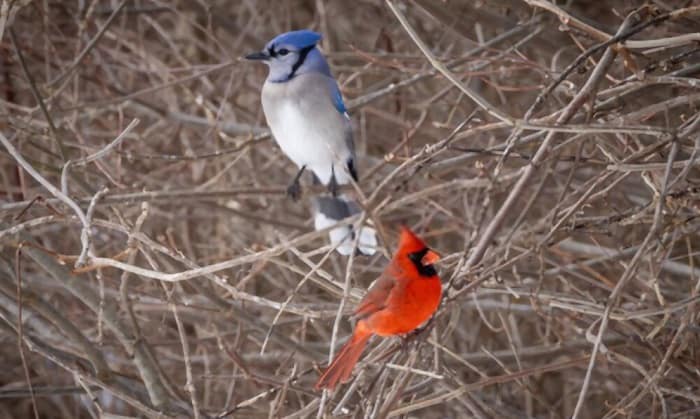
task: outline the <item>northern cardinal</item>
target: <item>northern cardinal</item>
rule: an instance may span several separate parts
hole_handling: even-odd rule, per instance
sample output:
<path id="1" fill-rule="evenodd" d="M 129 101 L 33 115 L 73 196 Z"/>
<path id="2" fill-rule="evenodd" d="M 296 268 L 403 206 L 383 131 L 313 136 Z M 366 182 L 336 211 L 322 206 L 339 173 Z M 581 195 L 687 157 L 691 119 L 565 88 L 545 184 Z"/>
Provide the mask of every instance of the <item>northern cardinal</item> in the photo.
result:
<path id="1" fill-rule="evenodd" d="M 346 382 L 350 378 L 353 368 L 358 361 L 368 341 L 373 335 L 386 336 L 402 335 L 412 331 L 432 316 L 439 306 L 442 290 L 441 282 L 433 265 L 441 257 L 429 247 L 408 228 L 402 227 L 398 249 L 388 266 L 367 293 L 353 314 L 359 319 L 352 335 L 339 352 L 328 368 L 320 377 L 315 386 L 316 390 L 325 389 L 333 390 L 338 383 Z"/>

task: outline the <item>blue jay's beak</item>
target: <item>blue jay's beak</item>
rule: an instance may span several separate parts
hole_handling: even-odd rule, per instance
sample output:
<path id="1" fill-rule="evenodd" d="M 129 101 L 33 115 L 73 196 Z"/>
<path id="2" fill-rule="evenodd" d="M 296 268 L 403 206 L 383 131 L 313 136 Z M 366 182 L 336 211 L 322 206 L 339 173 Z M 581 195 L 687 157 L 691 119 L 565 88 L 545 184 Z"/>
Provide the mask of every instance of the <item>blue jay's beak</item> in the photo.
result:
<path id="1" fill-rule="evenodd" d="M 260 51 L 262 52 L 257 52 L 250 54 L 246 55 L 244 58 L 248 60 L 259 60 L 266 61 L 271 57 L 265 52 Z"/>

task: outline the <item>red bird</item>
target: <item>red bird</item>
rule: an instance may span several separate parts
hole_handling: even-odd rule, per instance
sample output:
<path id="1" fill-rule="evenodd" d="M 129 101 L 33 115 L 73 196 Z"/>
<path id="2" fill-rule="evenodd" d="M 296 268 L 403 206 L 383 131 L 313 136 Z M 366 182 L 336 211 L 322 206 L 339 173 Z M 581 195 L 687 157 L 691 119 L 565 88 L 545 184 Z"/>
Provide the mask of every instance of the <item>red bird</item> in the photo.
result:
<path id="1" fill-rule="evenodd" d="M 333 390 L 338 383 L 346 382 L 350 378 L 353 368 L 358 361 L 368 341 L 373 335 L 386 336 L 402 335 L 412 331 L 432 316 L 439 306 L 442 290 L 441 282 L 433 265 L 440 257 L 437 253 L 428 248 L 423 241 L 407 228 L 403 227 L 401 231 L 399 246 L 392 260 L 383 273 L 369 290 L 353 314 L 359 319 L 351 337 L 345 344 L 327 369 L 320 377 L 315 386 L 316 390 L 325 389 Z"/>

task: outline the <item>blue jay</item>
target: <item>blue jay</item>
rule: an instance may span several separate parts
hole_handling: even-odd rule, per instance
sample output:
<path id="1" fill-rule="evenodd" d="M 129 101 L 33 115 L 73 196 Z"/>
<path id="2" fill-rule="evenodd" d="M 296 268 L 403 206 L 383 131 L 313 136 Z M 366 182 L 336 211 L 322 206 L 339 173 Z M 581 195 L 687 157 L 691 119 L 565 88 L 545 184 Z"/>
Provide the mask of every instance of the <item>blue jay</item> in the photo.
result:
<path id="1" fill-rule="evenodd" d="M 280 34 L 268 43 L 262 51 L 247 55 L 246 60 L 262 60 L 270 69 L 261 94 L 263 109 L 267 122 L 279 147 L 300 168 L 286 191 L 295 201 L 300 195 L 299 179 L 307 168 L 313 173 L 315 182 L 325 185 L 330 190 L 330 196 L 318 196 L 313 201 L 315 228 L 319 230 L 334 225 L 339 221 L 360 212 L 360 206 L 347 194 L 338 195 L 338 187 L 358 180 L 351 123 L 338 86 L 325 59 L 317 47 L 322 35 L 307 29 Z M 358 232 L 351 226 L 333 228 L 329 233 L 331 241 L 341 254 L 348 255 L 353 251 L 353 242 Z M 375 230 L 365 226 L 359 230 L 359 253 L 374 254 L 377 242 Z"/>

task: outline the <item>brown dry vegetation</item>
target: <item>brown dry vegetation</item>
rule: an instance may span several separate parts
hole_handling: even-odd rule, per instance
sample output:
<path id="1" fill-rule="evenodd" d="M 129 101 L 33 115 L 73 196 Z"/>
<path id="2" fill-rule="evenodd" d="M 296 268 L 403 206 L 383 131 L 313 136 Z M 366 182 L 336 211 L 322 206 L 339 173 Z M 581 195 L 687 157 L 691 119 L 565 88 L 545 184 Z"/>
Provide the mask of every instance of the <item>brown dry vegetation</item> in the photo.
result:
<path id="1" fill-rule="evenodd" d="M 693 1 L 583 1 L 559 8 L 546 0 L 429 1 L 425 0 L 365 1 L 61 1 L 1 0 L 0 7 L 0 233 L 2 249 L 0 264 L 0 417 L 85 418 L 114 414 L 147 417 L 457 417 L 498 418 L 697 417 L 700 413 L 700 369 L 698 303 L 700 284 L 697 155 L 700 150 L 700 9 Z M 306 199 L 294 204 L 283 193 L 295 169 L 267 135 L 258 96 L 266 69 L 238 60 L 279 32 L 308 27 L 324 33 L 323 45 L 355 121 L 365 218 L 382 232 L 382 251 L 372 258 L 344 258 L 329 249 L 325 233 L 315 233 Z M 352 328 L 347 315 L 385 264 L 400 223 L 410 225 L 444 256 L 439 268 L 448 292 L 434 323 L 410 342 L 375 339 L 351 382 L 325 396 L 312 389 L 320 369 Z"/>

